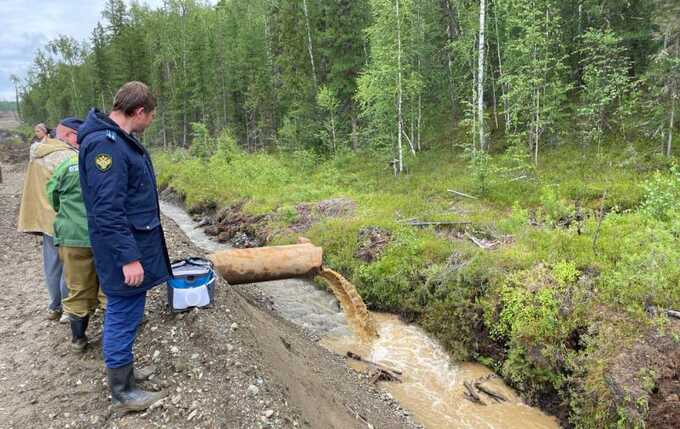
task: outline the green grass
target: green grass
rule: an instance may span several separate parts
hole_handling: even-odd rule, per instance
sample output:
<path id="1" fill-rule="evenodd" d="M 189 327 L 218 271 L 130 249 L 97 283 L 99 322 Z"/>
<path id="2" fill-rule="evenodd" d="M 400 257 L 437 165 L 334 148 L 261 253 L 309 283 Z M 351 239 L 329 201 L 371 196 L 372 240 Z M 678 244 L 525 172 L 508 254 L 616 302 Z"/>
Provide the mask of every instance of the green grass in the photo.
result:
<path id="1" fill-rule="evenodd" d="M 296 221 L 296 204 L 338 197 L 351 198 L 358 206 L 353 218 L 324 218 L 304 234 L 324 249 L 325 263 L 352 279 L 371 308 L 402 313 L 416 320 L 440 339 L 455 357 L 477 359 L 496 368 L 510 381 L 532 398 L 553 390 L 572 407 L 572 422 L 584 427 L 621 421 L 621 411 L 608 395 L 593 396 L 582 392 L 607 391 L 603 373 L 602 350 L 634 340 L 642 327 L 657 323 L 644 312 L 645 304 L 665 308 L 680 307 L 680 221 L 679 175 L 669 170 L 670 160 L 653 155 L 641 145 L 609 145 L 600 154 L 569 145 L 543 152 L 537 168 L 512 153 L 492 156 L 487 165 L 487 178 L 482 182 L 458 151 L 433 149 L 408 160 L 409 173 L 395 178 L 381 153 L 344 153 L 325 160 L 309 153 L 248 155 L 238 150 L 226 134 L 217 139 L 214 156 L 199 158 L 186 152 L 153 153 L 161 186 L 170 186 L 186 196 L 189 206 L 212 200 L 222 206 L 246 197 L 246 210 L 252 213 L 273 213 L 272 227 L 284 227 Z M 416 229 L 402 222 L 414 218 L 427 221 L 472 221 L 473 235 L 507 237 L 506 243 L 495 251 L 482 250 L 467 239 L 449 239 L 430 229 Z M 368 264 L 355 258 L 358 231 L 365 226 L 379 226 L 392 232 L 392 241 L 378 260 Z M 624 314 L 616 320 L 618 338 L 603 337 L 587 329 L 592 325 L 614 323 L 606 317 L 611 314 Z M 283 233 L 273 238 L 276 245 L 295 241 L 295 235 Z M 478 199 L 455 197 L 449 189 L 476 195 Z M 578 213 L 584 218 L 565 227 L 565 220 Z M 608 213 L 600 224 L 600 211 Z M 582 337 L 575 345 L 575 332 Z"/>

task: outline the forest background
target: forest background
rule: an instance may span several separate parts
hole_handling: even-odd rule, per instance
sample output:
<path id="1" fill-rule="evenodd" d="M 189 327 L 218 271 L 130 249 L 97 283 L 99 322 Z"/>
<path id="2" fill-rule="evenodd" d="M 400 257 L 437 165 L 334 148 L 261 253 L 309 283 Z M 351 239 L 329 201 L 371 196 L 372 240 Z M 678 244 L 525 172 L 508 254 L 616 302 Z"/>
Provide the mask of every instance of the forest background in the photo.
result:
<path id="1" fill-rule="evenodd" d="M 157 120 L 142 138 L 152 149 L 161 184 L 181 194 L 190 208 L 225 207 L 265 219 L 255 228 L 267 231 L 262 242 L 283 243 L 294 241 L 300 221 L 317 202 L 342 197 L 356 207 L 348 218 L 325 216 L 316 208 L 304 233 L 326 249 L 326 263 L 353 280 L 372 309 L 398 312 L 436 335 L 455 357 L 476 359 L 494 368 L 531 401 L 560 416 L 562 423 L 579 427 L 640 427 L 669 418 L 664 403 L 661 360 L 634 358 L 643 345 L 661 355 L 677 349 L 680 337 L 663 310 L 680 308 L 680 175 L 675 156 L 680 84 L 680 4 L 673 0 L 296 0 L 221 1 L 214 5 L 188 0 L 169 0 L 159 9 L 109 0 L 101 21 L 87 41 L 58 37 L 39 52 L 26 78 L 14 77 L 18 111 L 24 123 L 55 122 L 66 115 L 84 116 L 93 105 L 108 110 L 115 90 L 127 80 L 147 82 L 158 96 Z M 385 242 L 369 260 L 356 255 L 377 236 Z"/>

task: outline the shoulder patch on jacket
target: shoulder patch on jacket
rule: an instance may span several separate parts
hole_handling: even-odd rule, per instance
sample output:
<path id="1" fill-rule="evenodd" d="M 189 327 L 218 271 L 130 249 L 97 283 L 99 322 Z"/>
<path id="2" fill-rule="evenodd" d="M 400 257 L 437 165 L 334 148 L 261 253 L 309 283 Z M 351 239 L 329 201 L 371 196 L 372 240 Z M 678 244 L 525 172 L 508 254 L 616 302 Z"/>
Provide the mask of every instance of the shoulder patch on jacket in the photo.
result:
<path id="1" fill-rule="evenodd" d="M 100 172 L 105 172 L 109 170 L 112 165 L 113 161 L 110 155 L 105 153 L 100 153 L 102 154 L 98 154 L 95 158 L 95 164 L 98 170 L 102 171 Z"/>
<path id="2" fill-rule="evenodd" d="M 111 131 L 112 130 L 107 130 L 106 133 L 107 138 L 112 141 L 114 142 L 116 141 L 116 137 L 115 132 Z"/>

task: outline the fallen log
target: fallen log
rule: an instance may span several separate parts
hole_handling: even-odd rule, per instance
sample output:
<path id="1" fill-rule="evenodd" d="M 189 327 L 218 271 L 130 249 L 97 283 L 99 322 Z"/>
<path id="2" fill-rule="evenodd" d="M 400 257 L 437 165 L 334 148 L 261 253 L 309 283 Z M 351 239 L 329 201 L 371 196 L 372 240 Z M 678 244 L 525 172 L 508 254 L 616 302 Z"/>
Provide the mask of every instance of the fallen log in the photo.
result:
<path id="1" fill-rule="evenodd" d="M 452 193 L 455 195 L 472 199 L 479 199 L 478 197 L 464 193 L 459 191 L 448 189 L 448 192 Z"/>
<path id="2" fill-rule="evenodd" d="M 645 310 L 653 316 L 657 316 L 659 313 L 663 314 L 665 313 L 668 317 L 673 318 L 680 319 L 680 311 L 678 311 L 670 309 L 664 309 L 660 308 L 650 305 L 646 305 Z"/>
<path id="3" fill-rule="evenodd" d="M 500 243 L 499 241 L 489 241 L 480 239 L 466 232 L 465 236 L 476 245 L 481 248 L 487 250 L 492 250 L 498 247 Z"/>
<path id="4" fill-rule="evenodd" d="M 496 401 L 498 403 L 507 401 L 507 398 L 503 395 L 494 391 L 488 387 L 484 386 L 481 382 L 475 382 L 474 385 L 478 390 L 486 394 Z"/>
<path id="5" fill-rule="evenodd" d="M 475 389 L 471 382 L 467 381 L 464 381 L 464 386 L 466 390 L 467 391 L 462 393 L 464 393 L 464 397 L 472 402 L 477 403 L 481 405 L 486 405 L 481 399 L 480 397 L 475 390 Z"/>
<path id="6" fill-rule="evenodd" d="M 410 221 L 402 222 L 412 226 L 416 227 L 435 226 L 460 226 L 471 225 L 473 222 L 461 221 L 426 221 L 408 220 Z"/>
<path id="7" fill-rule="evenodd" d="M 376 384 L 378 381 L 395 382 L 401 383 L 403 381 L 395 373 L 379 368 L 374 369 L 369 375 L 369 382 L 372 384 Z"/>
<path id="8" fill-rule="evenodd" d="M 389 372 L 396 375 L 396 376 L 403 375 L 403 373 L 397 369 L 391 368 L 387 366 L 363 358 L 359 355 L 353 352 L 349 351 L 347 353 L 347 357 L 364 363 L 375 367 L 384 371 Z M 395 377 L 398 378 L 400 377 Z"/>

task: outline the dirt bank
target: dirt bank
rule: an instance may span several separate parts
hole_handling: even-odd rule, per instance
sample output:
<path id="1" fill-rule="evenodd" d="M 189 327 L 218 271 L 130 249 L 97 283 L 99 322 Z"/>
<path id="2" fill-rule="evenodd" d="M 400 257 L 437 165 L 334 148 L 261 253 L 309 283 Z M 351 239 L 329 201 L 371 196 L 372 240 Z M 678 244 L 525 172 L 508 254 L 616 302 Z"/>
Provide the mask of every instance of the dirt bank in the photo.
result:
<path id="1" fill-rule="evenodd" d="M 147 321 L 141 330 L 135 349 L 137 360 L 141 365 L 154 365 L 157 369 L 155 376 L 145 384 L 146 388 L 169 392 L 165 399 L 148 412 L 123 416 L 111 415 L 108 410 L 109 400 L 99 345 L 95 344 L 83 355 L 72 355 L 68 345 L 69 327 L 45 320 L 47 295 L 43 285 L 39 238 L 16 232 L 15 223 L 25 165 L 4 165 L 3 170 L 5 181 L 0 186 L 0 246 L 3 250 L 0 274 L 4 280 L 4 290 L 0 297 L 0 341 L 3 345 L 0 355 L 0 426 L 4 428 L 90 427 L 94 428 L 189 427 L 258 428 L 262 427 L 367 428 L 357 415 L 361 415 L 376 428 L 413 428 L 394 403 L 384 401 L 381 393 L 361 376 L 348 369 L 342 359 L 328 352 L 294 326 L 268 312 L 265 306 L 252 304 L 221 281 L 217 287 L 215 308 L 176 315 L 169 314 L 165 308 L 165 288 L 159 287 L 150 293 L 146 311 Z M 202 253 L 190 243 L 172 221 L 163 221 L 172 258 Z M 101 320 L 95 318 L 90 329 L 93 334 L 100 330 Z"/>

